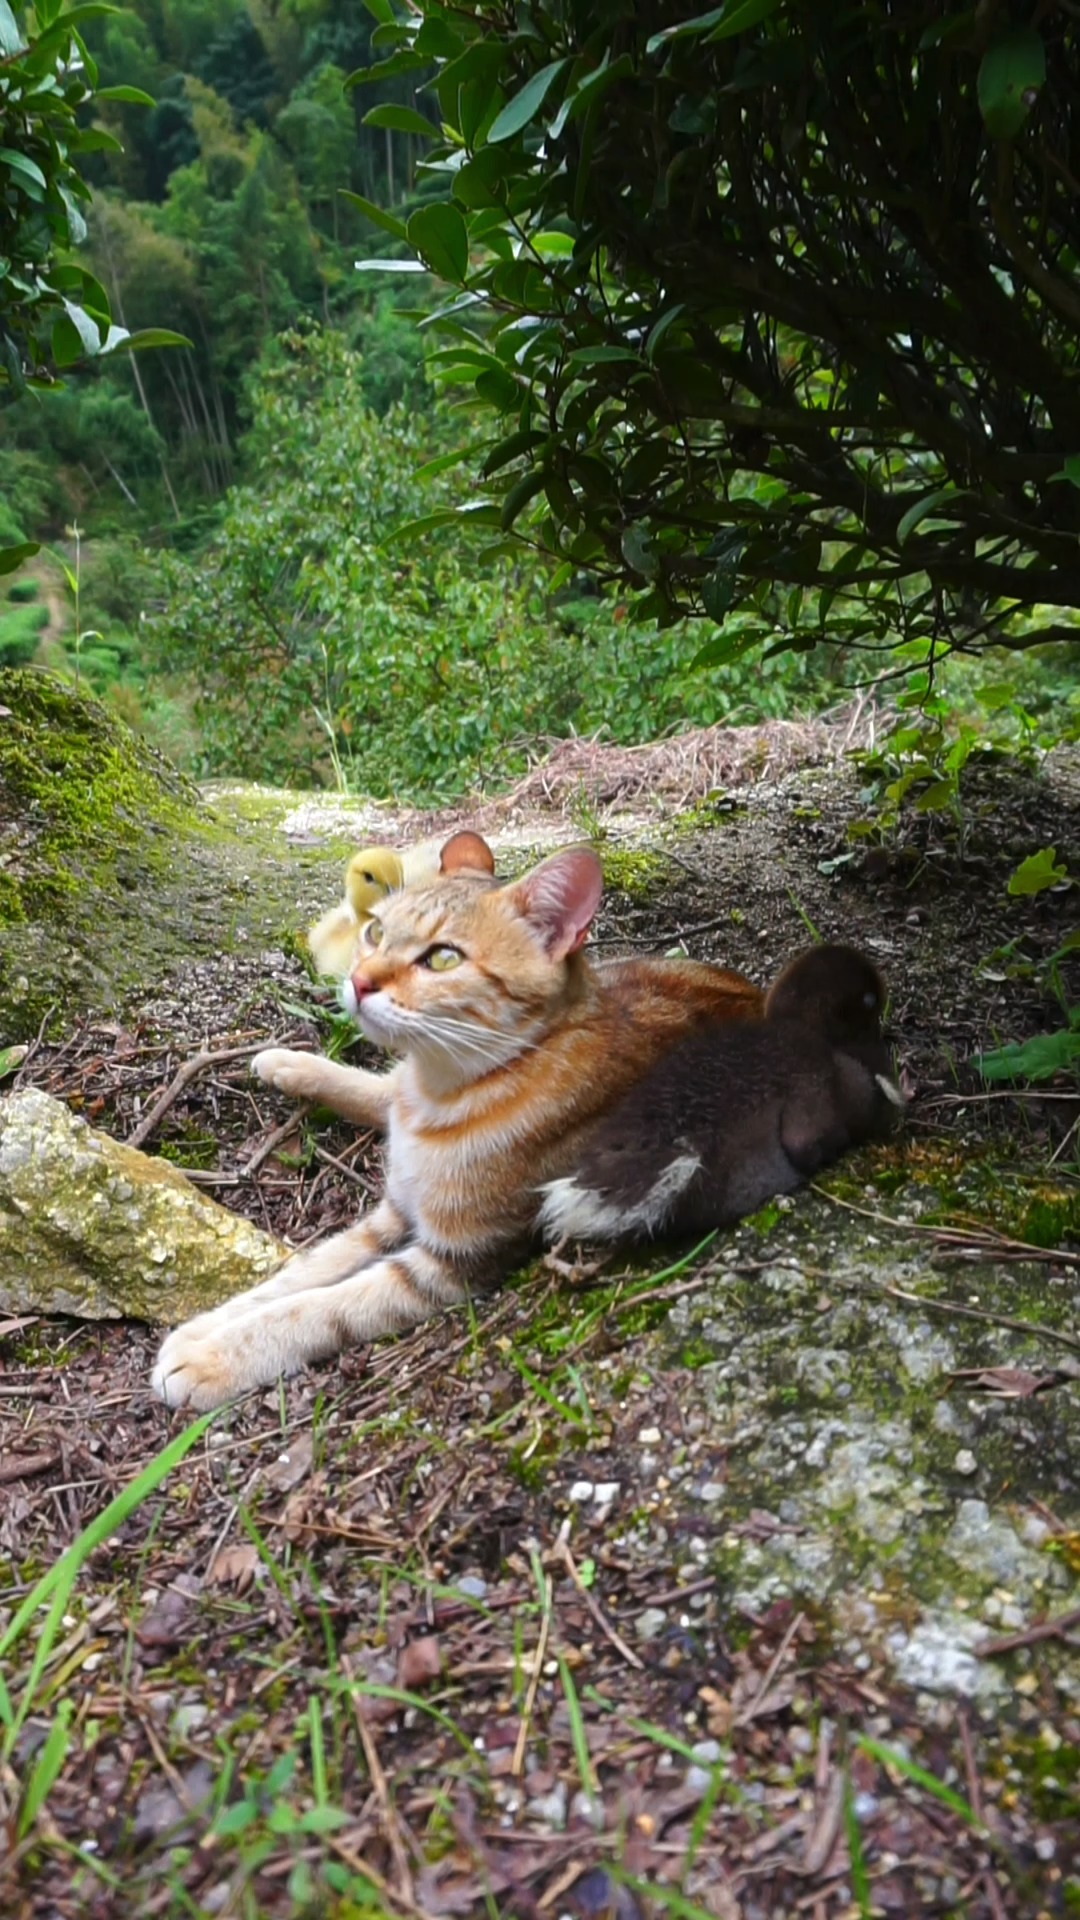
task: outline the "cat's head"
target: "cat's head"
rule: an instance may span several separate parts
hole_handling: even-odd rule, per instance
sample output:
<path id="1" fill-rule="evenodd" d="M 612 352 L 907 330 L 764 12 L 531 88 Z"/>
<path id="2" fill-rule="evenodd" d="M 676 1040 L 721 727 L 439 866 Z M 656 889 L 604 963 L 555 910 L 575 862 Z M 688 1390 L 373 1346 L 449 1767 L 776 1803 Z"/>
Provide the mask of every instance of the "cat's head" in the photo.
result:
<path id="1" fill-rule="evenodd" d="M 394 1051 L 414 1055 L 445 1084 L 460 1084 L 480 1077 L 537 1043 L 548 1024 L 579 990 L 584 961 L 580 953 L 602 893 L 600 862 L 590 850 L 574 849 L 552 856 L 515 883 L 499 885 L 479 864 L 471 847 L 471 863 L 450 852 L 450 871 L 428 885 L 393 894 L 380 903 L 360 937 L 356 962 L 344 989 L 345 1003 L 371 1039 Z"/>

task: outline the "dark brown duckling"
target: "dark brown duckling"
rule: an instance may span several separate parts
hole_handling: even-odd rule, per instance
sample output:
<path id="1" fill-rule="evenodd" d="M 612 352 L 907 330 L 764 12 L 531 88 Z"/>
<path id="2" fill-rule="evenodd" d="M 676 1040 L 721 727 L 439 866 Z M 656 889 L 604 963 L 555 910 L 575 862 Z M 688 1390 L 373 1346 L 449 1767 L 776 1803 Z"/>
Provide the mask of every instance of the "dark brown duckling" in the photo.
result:
<path id="1" fill-rule="evenodd" d="M 881 1029 L 886 987 L 870 958 L 848 946 L 832 943 L 815 946 L 794 959 L 769 989 L 761 1022 L 700 1029 L 673 1049 L 594 1130 L 574 1175 L 547 1185 L 539 1221 L 545 1236 L 606 1241 L 693 1237 L 751 1213 L 775 1195 L 790 1193 L 856 1144 L 890 1133 L 905 1102 L 894 1078 L 890 1049 Z"/>

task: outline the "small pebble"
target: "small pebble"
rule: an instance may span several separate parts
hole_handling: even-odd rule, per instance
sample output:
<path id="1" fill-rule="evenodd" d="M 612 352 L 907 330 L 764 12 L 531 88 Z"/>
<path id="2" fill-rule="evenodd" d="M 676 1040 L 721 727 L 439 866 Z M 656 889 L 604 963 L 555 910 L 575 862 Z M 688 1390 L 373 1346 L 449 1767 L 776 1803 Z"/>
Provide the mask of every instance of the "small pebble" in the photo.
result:
<path id="1" fill-rule="evenodd" d="M 570 1804 L 570 1817 L 583 1821 L 598 1831 L 603 1827 L 605 1819 L 603 1804 L 599 1799 L 586 1791 L 580 1789 L 574 1794 Z"/>
<path id="2" fill-rule="evenodd" d="M 635 1627 L 639 1639 L 646 1641 L 656 1638 L 667 1626 L 667 1614 L 660 1608 L 649 1608 L 642 1612 L 635 1621 Z"/>
<path id="3" fill-rule="evenodd" d="M 962 1448 L 955 1455 L 953 1463 L 955 1471 L 966 1476 L 970 1476 L 976 1472 L 978 1463 L 974 1454 L 970 1449 Z"/>
<path id="4" fill-rule="evenodd" d="M 550 1792 L 529 1800 L 526 1804 L 526 1811 L 536 1818 L 545 1822 L 551 1826 L 561 1829 L 565 1826 L 567 1810 L 567 1788 L 562 1782 L 557 1782 Z"/>
<path id="5" fill-rule="evenodd" d="M 587 1502 L 594 1497 L 594 1484 L 588 1480 L 580 1480 L 573 1483 L 569 1490 L 569 1499 L 576 1504 Z"/>
<path id="6" fill-rule="evenodd" d="M 1047 1835 L 1038 1837 L 1034 1844 L 1034 1850 L 1038 1859 L 1043 1862 L 1048 1862 L 1054 1858 L 1056 1853 L 1056 1841 L 1052 1836 Z"/>
<path id="7" fill-rule="evenodd" d="M 593 1499 L 597 1505 L 606 1505 L 615 1501 L 619 1495 L 621 1490 L 620 1483 L 611 1482 L 609 1483 L 597 1483 L 593 1492 Z"/>
<path id="8" fill-rule="evenodd" d="M 177 1708 L 172 1719 L 172 1728 L 177 1737 L 186 1737 L 198 1731 L 206 1725 L 210 1718 L 210 1710 L 208 1706 L 198 1701 L 182 1702 Z"/>
<path id="9" fill-rule="evenodd" d="M 712 1503 L 720 1501 L 725 1497 L 726 1489 L 723 1483 L 715 1481 L 707 1481 L 702 1485 L 699 1495 L 701 1500 Z"/>
<path id="10" fill-rule="evenodd" d="M 483 1578 L 473 1575 L 465 1575 L 456 1582 L 457 1590 L 469 1597 L 481 1599 L 485 1596 L 488 1590 L 488 1584 Z"/>
<path id="11" fill-rule="evenodd" d="M 639 1443 L 644 1446 L 654 1446 L 662 1439 L 660 1429 L 656 1427 L 648 1427 L 640 1430 L 638 1436 Z"/>

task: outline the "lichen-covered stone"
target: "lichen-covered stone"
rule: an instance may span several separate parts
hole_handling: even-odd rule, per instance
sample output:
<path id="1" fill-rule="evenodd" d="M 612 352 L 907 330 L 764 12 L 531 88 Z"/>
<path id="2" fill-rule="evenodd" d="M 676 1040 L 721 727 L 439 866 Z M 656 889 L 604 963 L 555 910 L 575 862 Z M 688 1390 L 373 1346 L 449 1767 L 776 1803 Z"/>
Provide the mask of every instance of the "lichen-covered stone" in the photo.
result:
<path id="1" fill-rule="evenodd" d="M 732 1610 L 757 1614 L 778 1600 L 792 1601 L 829 1620 L 846 1655 L 865 1665 L 885 1664 L 926 1696 L 966 1693 L 989 1705 L 1011 1690 L 1016 1678 L 1002 1662 L 978 1657 L 980 1643 L 1076 1605 L 1076 1575 L 1067 1555 L 1054 1551 L 1041 1515 L 1053 1510 L 1068 1524 L 1080 1492 L 1080 1396 L 1074 1380 L 1080 1282 L 1068 1265 L 982 1261 L 973 1298 L 969 1267 L 930 1265 L 928 1239 L 903 1228 L 931 1213 L 936 1170 L 924 1151 L 918 1166 L 885 1202 L 897 1231 L 868 1235 L 861 1214 L 813 1193 L 740 1228 L 724 1243 L 715 1276 L 702 1292 L 677 1302 L 660 1344 L 683 1360 L 692 1355 L 696 1422 L 712 1461 L 718 1448 L 726 1454 L 722 1516 L 697 1486 L 702 1516 L 722 1520 L 714 1554 Z M 1026 1398 L 975 1391 L 964 1371 L 997 1368 L 1058 1369 L 1061 1385 Z M 881 1215 L 883 1203 L 856 1177 L 904 1156 L 902 1148 L 862 1156 L 832 1175 L 831 1185 Z M 1031 1210 L 1025 1181 L 990 1160 L 998 1209 Z M 1052 1643 L 1040 1653 L 1063 1687 L 1080 1685 L 1076 1650 Z M 972 1163 L 963 1176 L 973 1193 L 988 1171 Z M 753 1518 L 764 1510 L 782 1524 L 760 1531 Z M 1040 1204 L 1067 1203 L 1041 1182 Z"/>
<path id="2" fill-rule="evenodd" d="M 0 1099 L 0 1311 L 71 1314 L 90 1319 L 130 1317 L 171 1324 L 215 1304 L 264 1278 L 288 1252 L 284 1245 L 201 1194 L 177 1169 L 94 1130 L 56 1099 L 29 1088 Z"/>

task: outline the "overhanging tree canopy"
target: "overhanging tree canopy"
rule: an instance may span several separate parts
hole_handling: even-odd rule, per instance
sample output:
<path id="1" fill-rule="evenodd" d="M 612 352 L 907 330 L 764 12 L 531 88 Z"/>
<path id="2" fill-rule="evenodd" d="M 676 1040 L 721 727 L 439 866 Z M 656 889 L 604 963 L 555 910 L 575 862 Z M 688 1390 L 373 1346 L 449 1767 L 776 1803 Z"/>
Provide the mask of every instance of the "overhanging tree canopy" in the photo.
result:
<path id="1" fill-rule="evenodd" d="M 501 416 L 498 442 L 485 447 L 483 494 L 461 510 L 538 544 L 563 564 L 636 584 L 644 611 L 661 619 L 758 606 L 762 631 L 804 647 L 828 630 L 874 646 L 918 638 L 960 647 L 1077 636 L 1055 609 L 1080 607 L 1080 33 L 1065 0 L 990 0 L 969 11 L 933 0 L 734 0 L 699 15 L 666 0 L 534 0 L 528 5 L 427 1 L 401 21 L 387 0 L 367 0 L 380 17 L 381 74 L 434 67 L 443 124 L 427 162 L 445 181 L 445 198 L 388 227 L 458 292 L 430 323 L 442 337 L 436 365 Z M 755 639 L 744 621 L 739 636 L 713 643 L 714 659 Z"/>

